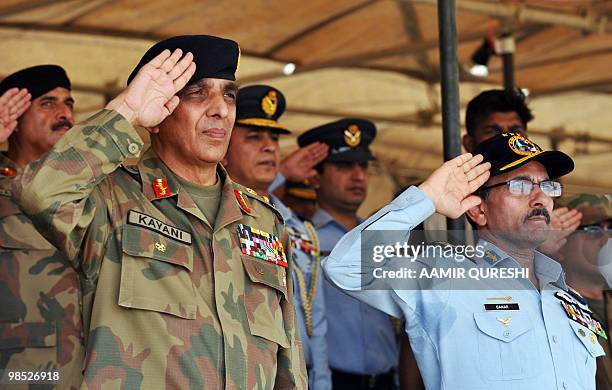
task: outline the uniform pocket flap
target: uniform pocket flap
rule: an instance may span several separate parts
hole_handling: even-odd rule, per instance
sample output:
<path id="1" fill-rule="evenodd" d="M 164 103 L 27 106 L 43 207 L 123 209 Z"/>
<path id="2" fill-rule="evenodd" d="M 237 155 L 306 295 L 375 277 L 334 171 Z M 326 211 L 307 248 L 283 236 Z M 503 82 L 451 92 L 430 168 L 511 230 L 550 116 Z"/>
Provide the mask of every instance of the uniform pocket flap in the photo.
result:
<path id="1" fill-rule="evenodd" d="M 288 339 L 282 328 L 278 328 L 274 326 L 270 325 L 266 325 L 259 322 L 249 322 L 249 326 L 252 335 L 264 338 L 277 344 L 283 348 L 289 348 L 290 344 Z"/>
<path id="2" fill-rule="evenodd" d="M 504 342 L 511 342 L 534 327 L 528 317 L 520 313 L 504 311 L 498 311 L 496 312 L 490 312 L 474 313 L 474 317 L 477 327 L 484 333 L 491 337 Z"/>
<path id="3" fill-rule="evenodd" d="M 33 347 L 54 347 L 56 344 L 56 331 L 54 323 L 40 322 L 21 322 L 17 323 L 0 323 L 0 350 L 5 349 Z"/>
<path id="4" fill-rule="evenodd" d="M 250 279 L 253 283 L 261 283 L 273 288 L 281 292 L 286 300 L 287 298 L 287 273 L 285 268 L 270 262 L 246 255 L 242 254 L 241 256 L 244 267 Z"/>
<path id="5" fill-rule="evenodd" d="M 131 256 L 136 257 L 149 258 L 181 266 L 192 272 L 193 267 L 193 252 L 191 247 L 187 245 L 166 237 L 165 236 L 147 229 L 130 225 L 124 225 L 122 233 L 122 246 L 123 252 Z"/>
<path id="6" fill-rule="evenodd" d="M 605 355 L 605 353 L 602 347 L 599 343 L 595 334 L 586 327 L 570 319 L 569 318 L 569 323 L 574 333 L 578 338 L 590 354 L 594 358 Z"/>

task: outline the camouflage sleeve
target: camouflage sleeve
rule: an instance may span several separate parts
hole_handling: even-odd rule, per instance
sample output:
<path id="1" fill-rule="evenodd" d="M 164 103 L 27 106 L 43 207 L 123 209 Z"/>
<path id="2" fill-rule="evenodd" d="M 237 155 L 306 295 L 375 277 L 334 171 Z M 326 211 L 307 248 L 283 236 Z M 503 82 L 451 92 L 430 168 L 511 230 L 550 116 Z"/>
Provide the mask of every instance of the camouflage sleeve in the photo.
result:
<path id="1" fill-rule="evenodd" d="M 275 389 L 307 389 L 308 385 L 307 376 L 303 354 L 302 344 L 300 339 L 299 330 L 295 313 L 293 284 L 292 279 L 293 269 L 293 261 L 288 261 L 288 269 L 286 273 L 287 281 L 287 300 L 283 300 L 281 304 L 286 334 L 289 341 L 289 348 L 280 348 L 278 354 L 278 365 L 277 376 L 275 382 Z M 283 227 L 282 242 L 285 249 L 286 247 L 286 258 L 291 260 L 291 246 L 288 234 Z"/>
<path id="2" fill-rule="evenodd" d="M 64 252 L 78 269 L 78 258 L 93 261 L 95 256 L 101 257 L 104 243 L 108 234 L 108 215 L 105 202 L 109 201 L 104 194 L 102 181 L 127 158 L 134 157 L 140 153 L 143 143 L 135 129 L 117 111 L 103 110 L 81 123 L 76 125 L 60 139 L 52 149 L 41 159 L 28 165 L 15 192 L 15 198 L 25 213 L 29 215 L 39 231 L 55 246 Z"/>

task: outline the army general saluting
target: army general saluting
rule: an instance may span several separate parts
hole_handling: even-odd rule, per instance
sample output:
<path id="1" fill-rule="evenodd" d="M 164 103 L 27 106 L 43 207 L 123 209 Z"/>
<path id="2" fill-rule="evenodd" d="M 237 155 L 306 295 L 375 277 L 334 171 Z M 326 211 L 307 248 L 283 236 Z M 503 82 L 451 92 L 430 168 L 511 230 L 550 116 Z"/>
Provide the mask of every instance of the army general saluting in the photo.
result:
<path id="1" fill-rule="evenodd" d="M 280 215 L 267 203 L 231 181 L 219 163 L 226 151 L 234 121 L 237 87 L 234 81 L 240 50 L 234 41 L 208 36 L 180 36 L 161 41 L 148 50 L 128 80 L 129 85 L 107 108 L 73 129 L 38 163 L 30 167 L 23 177 L 22 207 L 56 246 L 66 252 L 83 279 L 87 353 L 84 384 L 93 388 L 120 381 L 122 388 L 200 388 L 229 389 L 260 388 L 306 388 L 305 370 L 296 328 L 290 268 L 287 263 L 287 238 Z M 143 142 L 133 127 L 144 126 L 151 134 L 151 147 L 135 167 L 120 166 L 127 158 L 139 156 Z"/>

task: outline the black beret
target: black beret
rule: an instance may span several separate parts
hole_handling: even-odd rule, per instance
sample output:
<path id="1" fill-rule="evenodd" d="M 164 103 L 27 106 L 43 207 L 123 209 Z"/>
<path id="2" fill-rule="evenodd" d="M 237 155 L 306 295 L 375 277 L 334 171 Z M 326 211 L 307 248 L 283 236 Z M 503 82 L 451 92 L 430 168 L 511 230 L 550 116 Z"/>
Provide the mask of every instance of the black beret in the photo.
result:
<path id="1" fill-rule="evenodd" d="M 162 52 L 167 49 L 172 52 L 176 49 L 181 49 L 184 53 L 191 52 L 194 57 L 194 61 L 196 65 L 196 69 L 194 74 L 189 81 L 188 85 L 198 81 L 204 78 L 213 78 L 230 80 L 234 81 L 236 72 L 240 61 L 240 49 L 237 43 L 232 40 L 206 35 L 185 35 L 172 37 L 159 42 L 152 46 L 143 56 L 128 78 L 127 83 L 129 84 L 141 68 Z"/>
<path id="2" fill-rule="evenodd" d="M 482 142 L 475 149 L 474 154 L 482 154 L 485 162 L 491 162 L 491 167 L 490 172 L 491 176 L 496 176 L 516 169 L 532 161 L 536 161 L 542 164 L 546 169 L 550 178 L 554 179 L 570 173 L 574 168 L 574 162 L 569 156 L 562 152 L 558 151 L 545 151 L 539 146 L 522 135 L 515 133 L 500 133 L 492 138 Z"/>
<path id="3" fill-rule="evenodd" d="M 4 78 L 0 84 L 0 95 L 12 88 L 26 88 L 31 95 L 33 100 L 58 87 L 62 87 L 69 90 L 71 89 L 71 84 L 64 69 L 57 65 L 39 65 L 20 70 Z"/>
<path id="4" fill-rule="evenodd" d="M 290 134 L 290 130 L 278 123 L 278 118 L 284 113 L 286 106 L 285 96 L 277 89 L 273 87 L 265 85 L 254 85 L 245 87 L 240 89 L 237 97 L 236 120 L 236 124 L 252 127 L 266 129 L 271 129 L 279 133 Z"/>
<path id="5" fill-rule="evenodd" d="M 375 159 L 370 150 L 369 145 L 376 136 L 376 128 L 373 122 L 367 120 L 354 118 L 346 118 L 311 129 L 300 135 L 297 140 L 300 147 L 316 142 L 322 142 L 327 144 L 330 148 L 329 153 L 325 161 L 336 162 L 363 162 Z"/>

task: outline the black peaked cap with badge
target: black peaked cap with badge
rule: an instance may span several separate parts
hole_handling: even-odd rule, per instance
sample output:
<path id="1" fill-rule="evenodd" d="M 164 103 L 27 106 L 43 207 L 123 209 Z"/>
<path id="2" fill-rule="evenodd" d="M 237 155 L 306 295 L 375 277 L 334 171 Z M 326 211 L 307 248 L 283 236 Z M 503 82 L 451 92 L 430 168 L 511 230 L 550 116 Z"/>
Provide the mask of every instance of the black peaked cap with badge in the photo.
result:
<path id="1" fill-rule="evenodd" d="M 501 133 L 488 140 L 482 142 L 476 147 L 474 154 L 482 154 L 485 162 L 491 162 L 490 176 L 500 175 L 518 168 L 532 161 L 536 161 L 542 164 L 546 169 L 550 179 L 556 179 L 571 172 L 574 168 L 574 162 L 569 156 L 562 152 L 558 151 L 545 151 L 539 146 L 532 141 L 519 134 L 513 133 Z"/>
<path id="2" fill-rule="evenodd" d="M 26 88 L 31 95 L 31 99 L 33 100 L 54 89 L 60 87 L 71 90 L 71 83 L 64 69 L 57 65 L 38 65 L 32 67 L 26 68 L 18 71 L 4 78 L 0 84 L 0 95 L 12 88 Z"/>
<path id="3" fill-rule="evenodd" d="M 240 59 L 240 50 L 239 46 L 235 41 L 218 37 L 206 35 L 185 35 L 173 37 L 160 41 L 147 50 L 128 78 L 127 83 L 131 82 L 141 68 L 166 49 L 173 51 L 180 48 L 184 53 L 192 52 L 196 66 L 195 72 L 187 84 L 188 85 L 204 78 L 213 78 L 230 80 L 235 81 L 235 73 L 239 67 Z"/>
<path id="4" fill-rule="evenodd" d="M 329 153 L 327 157 L 324 161 L 335 162 L 364 162 L 376 159 L 368 147 L 376 136 L 376 127 L 371 121 L 355 118 L 346 118 L 337 121 L 325 124 L 309 130 L 300 135 L 297 140 L 300 147 L 308 145 L 315 142 L 321 142 L 326 143 L 329 147 Z"/>
<path id="5" fill-rule="evenodd" d="M 277 121 L 282 114 L 283 114 L 286 108 L 286 101 L 284 95 L 277 89 L 273 87 L 265 85 L 254 85 L 241 88 L 238 93 L 236 107 L 236 124 L 261 129 L 269 129 L 278 133 L 289 134 L 292 132 Z"/>

